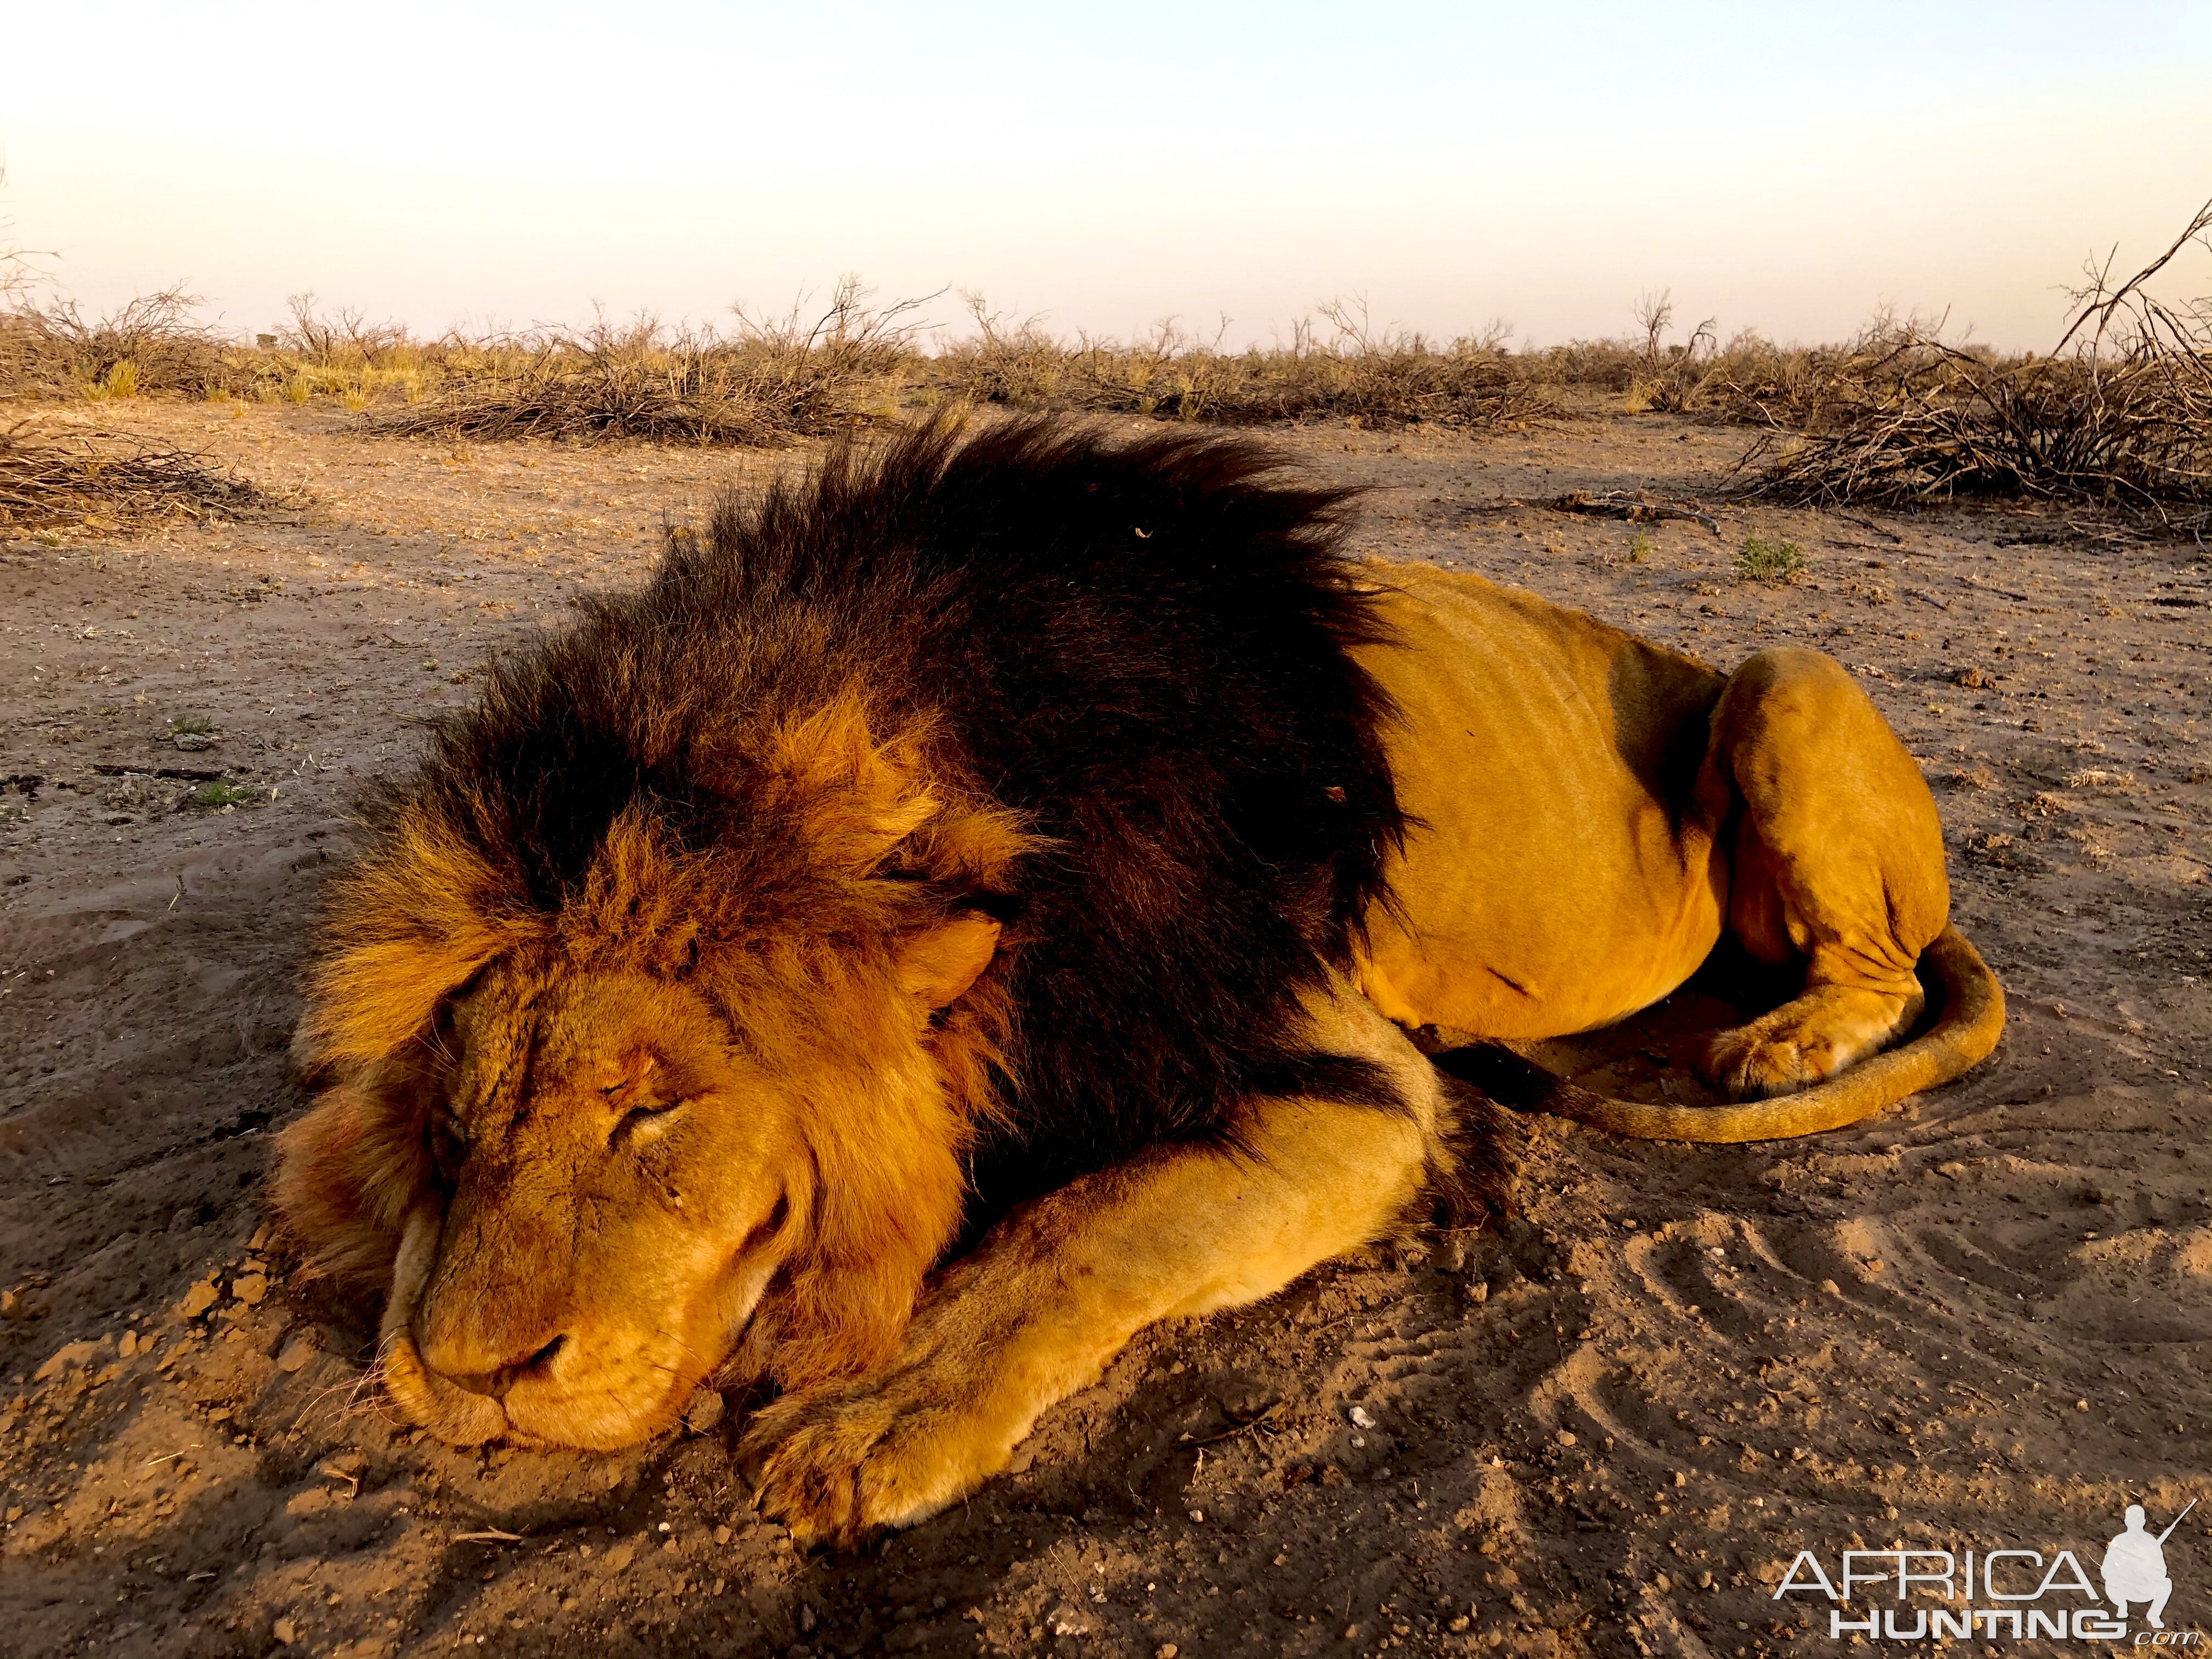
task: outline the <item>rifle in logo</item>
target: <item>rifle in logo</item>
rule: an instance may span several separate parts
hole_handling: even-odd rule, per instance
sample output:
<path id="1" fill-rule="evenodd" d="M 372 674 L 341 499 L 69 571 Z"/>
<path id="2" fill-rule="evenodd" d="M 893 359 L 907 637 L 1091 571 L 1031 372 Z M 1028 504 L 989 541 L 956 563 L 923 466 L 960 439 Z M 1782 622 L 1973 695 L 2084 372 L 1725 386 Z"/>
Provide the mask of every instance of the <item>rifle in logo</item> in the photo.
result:
<path id="1" fill-rule="evenodd" d="M 2163 1629 L 2162 1613 L 2173 1588 L 2163 1556 L 2163 1545 L 2198 1500 L 2193 1499 L 2161 1533 L 2153 1536 L 2145 1531 L 2145 1511 L 2141 1504 L 2130 1504 L 2124 1514 L 2126 1530 L 2110 1540 L 2100 1567 L 2106 1595 L 2122 1620 L 2126 1620 L 2130 1601 L 2148 1602 L 2147 1620 L 2153 1628 Z"/>

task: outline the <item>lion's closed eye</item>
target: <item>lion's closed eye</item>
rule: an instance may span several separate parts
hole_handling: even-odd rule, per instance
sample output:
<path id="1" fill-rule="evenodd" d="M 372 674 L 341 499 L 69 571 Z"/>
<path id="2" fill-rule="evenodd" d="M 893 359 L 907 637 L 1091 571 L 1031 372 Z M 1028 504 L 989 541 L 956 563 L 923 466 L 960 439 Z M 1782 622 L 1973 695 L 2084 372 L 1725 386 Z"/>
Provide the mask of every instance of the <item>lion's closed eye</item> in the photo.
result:
<path id="1" fill-rule="evenodd" d="M 643 1103 L 648 1097 L 641 1092 L 642 1085 L 655 1068 L 657 1062 L 652 1055 L 641 1055 L 627 1065 L 622 1076 L 616 1080 L 601 1087 L 599 1093 L 612 1104 L 621 1108 Z"/>
<path id="2" fill-rule="evenodd" d="M 684 1103 L 684 1097 L 676 1091 L 654 1088 L 650 1076 L 657 1064 L 652 1057 L 646 1055 L 626 1068 L 625 1076 L 599 1089 L 603 1097 L 618 1115 L 614 1132 L 617 1139 L 641 1127 L 649 1120 L 665 1116 Z"/>

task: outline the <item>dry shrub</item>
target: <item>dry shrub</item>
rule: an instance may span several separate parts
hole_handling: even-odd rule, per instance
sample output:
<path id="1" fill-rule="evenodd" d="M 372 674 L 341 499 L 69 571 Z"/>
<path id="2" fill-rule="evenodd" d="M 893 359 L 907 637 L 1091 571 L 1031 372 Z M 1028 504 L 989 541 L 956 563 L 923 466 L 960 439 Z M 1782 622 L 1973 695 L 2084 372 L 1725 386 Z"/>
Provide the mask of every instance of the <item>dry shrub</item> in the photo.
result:
<path id="1" fill-rule="evenodd" d="M 24 419 L 0 431 L 0 536 L 59 532 L 131 533 L 176 520 L 233 519 L 256 515 L 289 504 L 237 475 L 217 470 L 191 452 L 113 434 L 88 432 L 54 433 Z"/>
<path id="2" fill-rule="evenodd" d="M 1836 345 L 1785 347 L 1748 328 L 1721 342 L 1712 317 L 1698 322 L 1684 339 L 1668 341 L 1674 311 L 1669 291 L 1642 297 L 1634 309 L 1640 331 L 1635 337 L 1578 341 L 1521 353 L 1514 361 L 1521 374 L 1545 384 L 1624 395 L 1626 410 L 1687 414 L 1712 423 L 1789 424 L 1815 403 L 1820 387 L 1850 366 L 1871 363 L 1888 349 L 1899 325 L 1885 314 L 1852 341 Z"/>
<path id="3" fill-rule="evenodd" d="M 700 329 L 669 331 L 648 315 L 623 326 L 600 320 L 586 331 L 547 329 L 512 342 L 485 344 L 477 365 L 447 360 L 445 383 L 421 403 L 380 420 L 383 431 L 488 439 L 538 437 L 592 440 L 622 437 L 702 443 L 768 444 L 830 433 L 886 418 L 895 413 L 899 380 L 912 354 L 913 314 L 927 299 L 870 307 L 870 293 L 849 276 L 840 282 L 826 309 L 809 321 L 800 302 L 782 318 L 757 319 L 738 307 L 738 328 L 732 336 Z"/>
<path id="4" fill-rule="evenodd" d="M 1516 364 L 1527 377 L 1548 384 L 1626 395 L 1628 411 L 1686 412 L 1707 409 L 1706 390 L 1719 378 L 1746 363 L 1783 350 L 1751 331 L 1740 334 L 1724 349 L 1717 347 L 1714 318 L 1698 323 L 1686 340 L 1670 344 L 1666 338 L 1675 314 L 1670 289 L 1640 296 L 1633 310 L 1640 331 L 1637 337 L 1581 340 L 1522 353 Z"/>
<path id="5" fill-rule="evenodd" d="M 1010 326 L 976 295 L 969 295 L 976 335 L 945 348 L 928 367 L 941 392 L 979 402 L 1127 414 L 1237 425 L 1331 418 L 1377 429 L 1421 422 L 1466 428 L 1514 429 L 1559 416 L 1557 403 L 1516 368 L 1498 330 L 1437 346 L 1419 334 L 1371 326 L 1363 304 L 1334 302 L 1320 309 L 1332 332 L 1325 340 L 1310 319 L 1296 324 L 1290 344 L 1231 352 L 1166 320 L 1136 341 L 1119 342 L 1081 334 L 1072 344 L 1047 335 L 1034 319 Z"/>
<path id="6" fill-rule="evenodd" d="M 1765 416 L 1774 428 L 1739 462 L 1742 495 L 1812 505 L 1899 505 L 1961 497 L 2005 497 L 2106 506 L 2145 524 L 2201 531 L 2212 524 L 2212 299 L 2171 304 L 2150 295 L 2147 286 L 2191 246 L 2212 251 L 2212 203 L 2208 203 L 2164 254 L 2116 286 L 2106 266 L 2091 268 L 2063 337 L 2049 356 L 2001 360 L 1943 342 L 1938 330 L 1903 324 L 1862 358 L 1840 363 Z"/>
<path id="7" fill-rule="evenodd" d="M 291 322 L 277 334 L 277 349 L 326 368 L 380 367 L 400 354 L 420 353 L 403 326 L 392 323 L 370 324 L 358 307 L 341 306 L 326 314 L 318 310 L 318 295 L 310 291 L 287 296 Z"/>
<path id="8" fill-rule="evenodd" d="M 969 401 L 1026 410 L 1055 407 L 1068 374 L 1069 349 L 1043 329 L 1040 319 L 1032 317 L 1015 324 L 1004 313 L 992 310 L 982 294 L 964 290 L 961 296 L 975 329 L 971 336 L 943 346 L 929 365 L 933 378 L 950 392 Z"/>
<path id="9" fill-rule="evenodd" d="M 1948 392 L 1956 389 L 1970 366 L 2007 372 L 2031 360 L 2024 356 L 2001 356 L 1985 346 L 1972 343 L 1938 345 L 1943 320 L 1901 318 L 1884 308 L 1856 337 L 1843 343 L 1808 348 L 1782 348 L 1754 337 L 1741 337 L 1716 356 L 1710 373 L 1702 377 L 1695 394 L 1693 410 L 1711 420 L 1801 432 L 1819 422 L 1834 404 L 1838 386 L 1878 395 L 1908 382 Z"/>

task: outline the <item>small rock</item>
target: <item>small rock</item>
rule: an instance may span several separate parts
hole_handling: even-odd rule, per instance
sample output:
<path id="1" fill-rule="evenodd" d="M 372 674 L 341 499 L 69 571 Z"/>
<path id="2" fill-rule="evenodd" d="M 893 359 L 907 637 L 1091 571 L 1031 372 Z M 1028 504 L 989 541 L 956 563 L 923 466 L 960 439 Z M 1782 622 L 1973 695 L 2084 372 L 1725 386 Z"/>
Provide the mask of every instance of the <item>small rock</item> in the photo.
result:
<path id="1" fill-rule="evenodd" d="M 296 1374 L 312 1362 L 318 1351 L 317 1346 L 305 1331 L 294 1333 L 287 1338 L 277 1355 L 276 1364 L 278 1370 L 289 1374 Z"/>
<path id="2" fill-rule="evenodd" d="M 718 1524 L 714 1528 L 712 1534 L 713 1541 L 718 1546 L 724 1546 L 728 1544 L 732 1535 L 732 1530 L 727 1524 Z"/>
<path id="3" fill-rule="evenodd" d="M 693 1435 L 703 1435 L 712 1431 L 723 1420 L 726 1407 L 723 1395 L 710 1389 L 701 1389 L 692 1395 L 683 1415 L 684 1427 Z"/>
<path id="4" fill-rule="evenodd" d="M 1478 1279 L 1470 1283 L 1466 1289 L 1466 1294 L 1468 1300 L 1478 1304 L 1486 1303 L 1489 1293 L 1489 1287 L 1486 1280 Z"/>
<path id="5" fill-rule="evenodd" d="M 1820 1288 L 1824 1294 L 1833 1296 L 1840 1296 L 1841 1292 L 1838 1285 L 1833 1279 L 1824 1279 L 1820 1283 Z"/>
<path id="6" fill-rule="evenodd" d="M 609 1549 L 604 1559 L 605 1567 L 611 1571 L 619 1571 L 629 1567 L 635 1558 L 635 1545 L 634 1540 L 626 1540 Z"/>
<path id="7" fill-rule="evenodd" d="M 1179 1647 L 1176 1643 L 1162 1643 L 1155 1650 L 1155 1659 L 1176 1659 L 1179 1653 Z"/>
<path id="8" fill-rule="evenodd" d="M 1571 1431 L 1565 1430 L 1559 1430 L 1555 1436 L 1556 1442 L 1562 1447 L 1573 1447 L 1577 1443 L 1577 1437 Z"/>
<path id="9" fill-rule="evenodd" d="M 293 1620 L 289 1618 L 279 1618 L 274 1623 L 271 1634 L 280 1644 L 291 1645 L 297 1638 L 296 1627 Z"/>
<path id="10" fill-rule="evenodd" d="M 212 1281 L 204 1280 L 192 1285 L 187 1291 L 179 1309 L 180 1316 L 188 1319 L 199 1317 L 213 1306 L 220 1295 Z"/>
<path id="11" fill-rule="evenodd" d="M 1355 1426 L 1364 1429 L 1375 1429 L 1377 1425 L 1376 1420 L 1361 1407 L 1353 1406 L 1348 1413 L 1349 1419 Z"/>
<path id="12" fill-rule="evenodd" d="M 178 732 L 172 738 L 173 748 L 185 752 L 201 752 L 217 746 L 221 740 L 218 735 L 207 732 Z"/>
<path id="13" fill-rule="evenodd" d="M 811 1605 L 802 1604 L 799 1615 L 799 1628 L 803 1634 L 810 1634 L 817 1628 L 817 1617 Z"/>
<path id="14" fill-rule="evenodd" d="M 1048 1632 L 1054 1636 L 1071 1636 L 1085 1634 L 1086 1628 L 1076 1609 L 1070 1604 L 1063 1603 L 1055 1607 L 1047 1616 L 1045 1623 Z"/>
<path id="15" fill-rule="evenodd" d="M 126 1329 L 118 1343 L 118 1353 L 121 1358 L 127 1358 L 133 1357 L 138 1351 L 138 1340 L 137 1331 Z"/>
<path id="16" fill-rule="evenodd" d="M 1669 1577 L 1663 1571 L 1655 1575 L 1652 1583 L 1655 1589 L 1661 1594 L 1669 1593 L 1673 1586 Z"/>
<path id="17" fill-rule="evenodd" d="M 264 1273 L 243 1274 L 233 1282 L 231 1291 L 237 1300 L 249 1307 L 258 1305 L 265 1297 L 268 1287 L 268 1280 Z"/>
<path id="18" fill-rule="evenodd" d="M 1194 1523 L 1203 1523 L 1205 1517 L 1203 1510 L 1199 1509 L 1194 1509 L 1188 1511 L 1189 1519 Z"/>

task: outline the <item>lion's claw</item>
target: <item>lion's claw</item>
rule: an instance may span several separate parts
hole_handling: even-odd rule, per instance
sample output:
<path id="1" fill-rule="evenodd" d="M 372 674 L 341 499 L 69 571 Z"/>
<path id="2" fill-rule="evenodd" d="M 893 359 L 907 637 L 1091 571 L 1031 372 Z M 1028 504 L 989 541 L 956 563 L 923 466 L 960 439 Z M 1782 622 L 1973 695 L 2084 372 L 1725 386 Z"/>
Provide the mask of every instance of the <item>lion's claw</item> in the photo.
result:
<path id="1" fill-rule="evenodd" d="M 1711 1042 L 1704 1069 L 1707 1079 L 1736 1101 L 1757 1100 L 1792 1092 L 1826 1078 L 1838 1069 L 1832 1052 L 1824 1046 L 1814 1052 L 1795 1041 L 1768 1036 L 1749 1027 L 1719 1034 Z"/>
<path id="2" fill-rule="evenodd" d="M 857 1384 L 837 1386 L 790 1396 L 764 1409 L 738 1447 L 739 1465 L 755 1482 L 755 1507 L 787 1526 L 800 1544 L 852 1549 L 881 1529 L 914 1524 L 940 1510 L 1004 1465 L 1014 1437 L 992 1434 L 975 1410 L 961 1408 L 981 1390 L 955 1388 L 956 1378 L 933 1378 L 928 1366 L 915 1366 Z"/>

